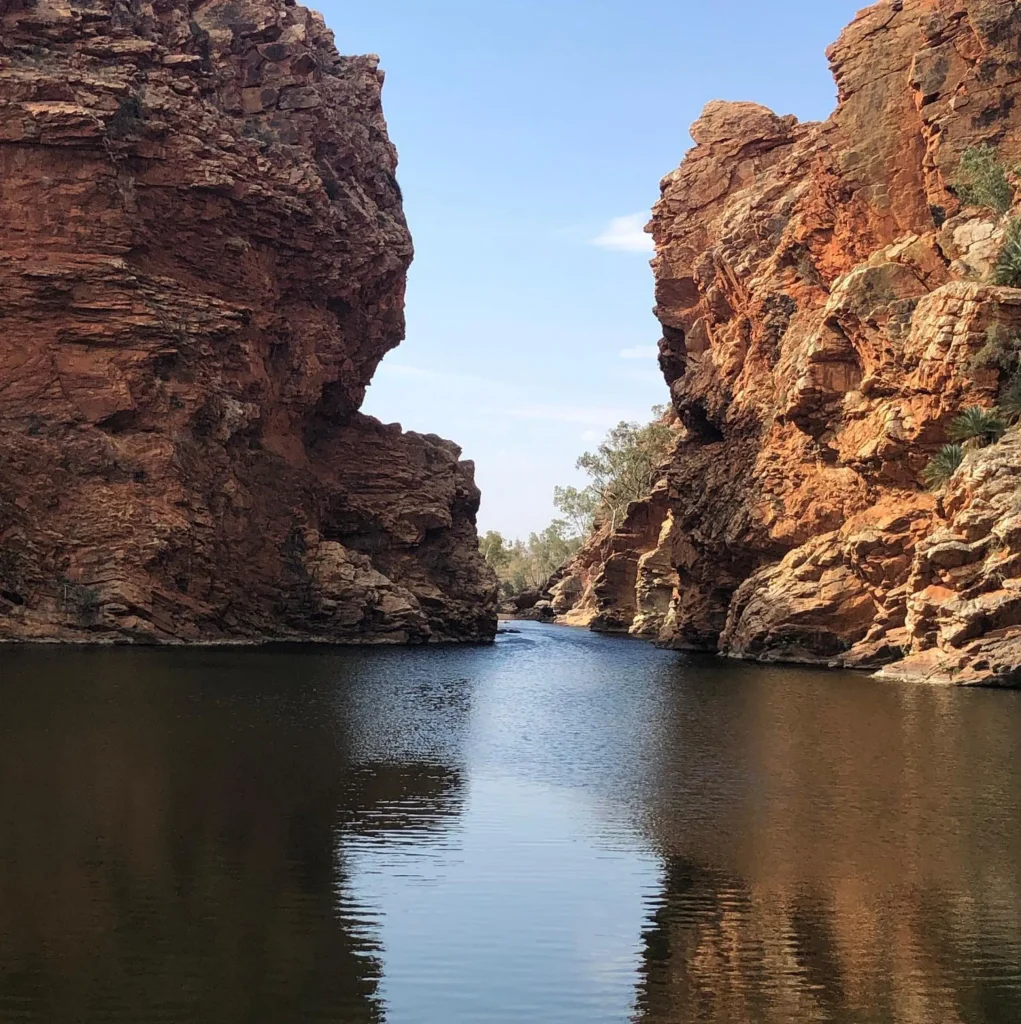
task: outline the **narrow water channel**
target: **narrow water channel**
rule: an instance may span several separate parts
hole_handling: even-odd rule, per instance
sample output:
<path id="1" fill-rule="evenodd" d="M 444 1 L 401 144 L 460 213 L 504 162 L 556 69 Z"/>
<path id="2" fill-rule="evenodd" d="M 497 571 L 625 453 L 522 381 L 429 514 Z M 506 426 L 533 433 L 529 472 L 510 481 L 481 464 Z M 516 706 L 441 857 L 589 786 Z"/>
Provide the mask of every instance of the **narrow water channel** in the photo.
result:
<path id="1" fill-rule="evenodd" d="M 197 1022 L 201 1024 L 386 1021 L 390 1024 L 606 1024 L 1016 1023 L 1021 1010 L 1021 694 L 890 686 L 852 675 L 747 666 L 656 650 L 638 642 L 526 623 L 488 647 L 414 650 L 171 650 L 0 648 L 0 1022 Z"/>

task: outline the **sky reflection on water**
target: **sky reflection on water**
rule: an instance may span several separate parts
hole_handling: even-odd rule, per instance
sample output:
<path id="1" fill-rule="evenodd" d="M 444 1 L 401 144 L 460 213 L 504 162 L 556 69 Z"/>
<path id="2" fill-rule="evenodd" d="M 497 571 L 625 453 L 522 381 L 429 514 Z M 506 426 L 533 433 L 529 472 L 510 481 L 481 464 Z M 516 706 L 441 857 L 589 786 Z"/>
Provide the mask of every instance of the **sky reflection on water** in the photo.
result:
<path id="1" fill-rule="evenodd" d="M 524 623 L 495 647 L 433 650 L 96 651 L 8 648 L 0 656 L 0 1021 L 388 1022 L 395 1024 L 482 1022 L 847 1022 L 996 1024 L 1021 1020 L 1021 694 L 897 688 L 857 677 L 693 659 L 626 641 Z"/>

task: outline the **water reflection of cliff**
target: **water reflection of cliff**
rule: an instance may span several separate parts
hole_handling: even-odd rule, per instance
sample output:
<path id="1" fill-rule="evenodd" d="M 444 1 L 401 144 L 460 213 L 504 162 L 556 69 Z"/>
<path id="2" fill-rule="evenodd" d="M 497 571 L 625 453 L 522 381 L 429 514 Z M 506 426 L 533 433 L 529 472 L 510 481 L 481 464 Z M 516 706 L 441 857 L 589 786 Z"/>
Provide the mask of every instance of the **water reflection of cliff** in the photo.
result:
<path id="1" fill-rule="evenodd" d="M 829 679 L 825 701 L 812 691 L 823 683 L 815 675 L 765 670 L 734 680 L 735 669 L 703 665 L 701 685 L 671 688 L 670 705 L 659 718 L 660 779 L 645 808 L 645 828 L 665 859 L 663 893 L 650 909 L 635 1018 L 645 1024 L 784 1024 L 803 1021 L 905 1024 L 1005 1024 L 1017 1021 L 1021 999 L 1021 786 L 1015 771 L 1021 751 L 1021 701 L 995 694 L 885 688 L 865 680 Z"/>
<path id="2" fill-rule="evenodd" d="M 352 766 L 347 713 L 348 689 L 335 679 L 336 662 L 308 656 L 96 651 L 92 652 L 4 652 L 0 748 L 0 1018 L 60 1024 L 72 1021 L 278 1022 L 317 1019 L 371 1022 L 383 1019 L 376 994 L 381 968 L 374 931 L 350 897 L 338 846 L 339 829 L 371 829 L 382 814 L 389 829 L 401 829 L 401 806 L 414 807 L 413 823 L 458 813 L 462 781 L 457 769 L 408 762 L 386 770 Z"/>

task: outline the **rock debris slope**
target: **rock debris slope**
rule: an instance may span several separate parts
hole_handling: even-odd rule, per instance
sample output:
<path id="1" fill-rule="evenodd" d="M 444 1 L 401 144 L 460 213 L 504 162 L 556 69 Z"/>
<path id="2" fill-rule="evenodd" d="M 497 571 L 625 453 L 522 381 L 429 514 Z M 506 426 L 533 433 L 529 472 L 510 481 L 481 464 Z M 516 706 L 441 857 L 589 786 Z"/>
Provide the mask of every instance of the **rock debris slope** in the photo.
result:
<path id="1" fill-rule="evenodd" d="M 1021 6 L 1012 0 L 887 0 L 862 12 L 828 54 L 839 88 L 839 109 L 826 123 L 803 124 L 750 103 L 711 103 L 692 130 L 696 146 L 665 181 L 653 217 L 657 314 L 663 326 L 661 365 L 686 432 L 653 495 L 634 506 L 618 533 L 598 532 L 556 588 L 554 604 L 567 621 L 630 631 L 679 648 L 716 651 L 743 658 L 885 668 L 886 675 L 949 682 L 1021 683 L 1021 442 L 1012 434 L 998 446 L 971 454 L 944 494 L 926 493 L 920 475 L 963 407 L 995 405 L 1002 375 L 977 359 L 994 326 L 1007 338 L 1021 335 L 1021 290 L 988 284 L 1010 217 L 961 204 L 952 186 L 966 149 L 988 144 L 1008 170 L 1021 162 Z"/>
<path id="2" fill-rule="evenodd" d="M 320 16 L 286 0 L 141 0 L 0 0 L 0 638 L 161 642 L 277 639 L 398 642 L 488 639 L 495 631 L 495 583 L 476 552 L 474 470 L 451 442 L 382 425 L 358 412 L 380 358 L 403 339 L 405 274 L 413 254 L 380 102 L 382 76 L 373 57 L 341 57 Z"/>

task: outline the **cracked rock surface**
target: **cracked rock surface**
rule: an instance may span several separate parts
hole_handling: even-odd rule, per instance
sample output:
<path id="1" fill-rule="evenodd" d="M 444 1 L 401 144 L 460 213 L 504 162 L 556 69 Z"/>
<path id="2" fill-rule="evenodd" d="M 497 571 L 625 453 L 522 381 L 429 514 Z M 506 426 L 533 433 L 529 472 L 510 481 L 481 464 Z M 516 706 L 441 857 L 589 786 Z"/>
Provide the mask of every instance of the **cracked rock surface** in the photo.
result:
<path id="1" fill-rule="evenodd" d="M 697 145 L 665 180 L 653 217 L 657 314 L 664 328 L 659 360 L 685 432 L 652 495 L 634 505 L 617 531 L 600 530 L 556 584 L 555 606 L 563 621 L 646 636 L 667 645 L 763 660 L 879 669 L 889 676 L 961 683 L 1017 683 L 1021 678 L 1021 536 L 1016 527 L 1021 450 L 1015 434 L 991 449 L 971 454 L 943 496 L 925 493 L 920 475 L 962 407 L 995 405 L 1002 374 L 975 361 L 992 326 L 1013 337 L 1021 333 L 1021 290 L 986 284 L 1003 242 L 1006 217 L 961 204 L 951 187 L 967 147 L 992 145 L 1008 170 L 1021 163 L 1021 6 L 1013 0 L 887 0 L 863 11 L 828 54 L 840 93 L 837 111 L 824 123 L 803 124 L 751 103 L 711 103 L 691 131 Z"/>
<path id="2" fill-rule="evenodd" d="M 296 640 L 392 643 L 491 639 L 496 630 L 495 582 L 478 554 L 474 518 L 480 501 L 471 466 L 453 443 L 384 425 L 358 412 L 381 358 L 404 338 L 404 288 L 412 251 L 380 100 L 382 77 L 374 57 L 340 57 L 320 15 L 283 0 L 167 0 L 129 4 L 113 0 L 0 0 L 0 639 L 169 642 Z"/>

